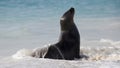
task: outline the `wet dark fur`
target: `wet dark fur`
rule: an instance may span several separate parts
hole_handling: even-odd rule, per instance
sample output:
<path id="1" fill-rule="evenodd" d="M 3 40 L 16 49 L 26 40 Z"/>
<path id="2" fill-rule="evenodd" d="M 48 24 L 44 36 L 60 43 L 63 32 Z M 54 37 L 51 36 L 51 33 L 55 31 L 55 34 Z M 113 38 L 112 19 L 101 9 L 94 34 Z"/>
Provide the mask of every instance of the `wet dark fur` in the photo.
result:
<path id="1" fill-rule="evenodd" d="M 58 59 L 73 60 L 75 58 L 80 58 L 80 54 L 79 56 L 80 52 L 80 36 L 77 28 L 74 22 L 74 19 L 73 19 L 75 11 L 74 8 L 71 8 L 62 16 L 63 20 L 60 20 L 61 29 L 61 33 L 58 43 L 51 45 L 50 46 L 48 49 L 48 50 L 45 56 L 43 57 L 45 58 Z M 58 50 L 59 49 L 63 55 L 63 58 L 61 55 Z"/>

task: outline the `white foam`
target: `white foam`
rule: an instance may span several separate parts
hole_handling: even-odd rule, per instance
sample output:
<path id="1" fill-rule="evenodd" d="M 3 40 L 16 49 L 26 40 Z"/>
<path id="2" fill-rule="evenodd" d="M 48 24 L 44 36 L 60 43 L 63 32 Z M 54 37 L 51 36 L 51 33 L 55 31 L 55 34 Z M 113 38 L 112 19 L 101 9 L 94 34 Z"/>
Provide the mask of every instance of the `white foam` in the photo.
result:
<path id="1" fill-rule="evenodd" d="M 0 68 L 120 68 L 120 61 L 93 61 L 95 62 L 91 61 L 83 61 L 79 60 L 75 61 L 77 60 L 73 61 L 61 60 L 45 59 L 33 58 L 29 58 L 25 59 L 21 59 L 16 61 L 10 61 L 10 59 L 7 59 L 3 61 L 0 60 Z M 12 60 L 14 60 L 13 58 Z"/>
<path id="2" fill-rule="evenodd" d="M 13 58 L 5 58 L 7 59 L 0 58 L 0 68 L 120 68 L 120 48 L 119 41 L 115 41 L 103 39 L 100 40 L 96 41 L 89 41 L 85 43 L 88 43 L 84 46 L 83 44 L 81 47 L 81 54 L 89 57 L 87 58 L 79 59 L 71 61 L 65 60 L 59 60 L 51 59 L 37 58 L 31 57 L 31 54 L 38 49 L 40 48 L 30 49 L 22 49 L 18 51 L 16 51 L 18 52 L 11 57 Z M 92 44 L 96 45 L 97 46 L 92 46 Z M 20 59 L 18 60 L 16 62 L 16 59 Z"/>
<path id="3" fill-rule="evenodd" d="M 87 41 L 86 44 L 87 42 L 86 46 L 82 45 L 80 49 L 82 51 L 80 51 L 82 55 L 88 56 L 90 58 L 86 59 L 92 61 L 107 60 L 120 60 L 120 43 L 119 45 L 120 41 L 114 41 L 106 39 L 102 39 L 98 41 L 89 41 L 89 44 Z M 18 51 L 17 52 L 17 53 L 12 56 L 13 58 L 17 59 L 21 59 L 26 57 L 30 57 L 32 54 L 32 53 L 36 51 L 40 51 L 41 48 L 47 47 L 49 46 L 43 46 L 45 47 L 40 47 L 33 49 L 22 49 Z M 91 44 L 97 45 L 95 46 L 91 46 Z"/>
<path id="4" fill-rule="evenodd" d="M 39 47 L 32 49 L 26 49 L 24 48 L 19 50 L 13 55 L 11 56 L 15 59 L 22 59 L 28 57 L 32 57 L 32 56 L 34 52 L 39 54 L 39 51 L 41 51 L 41 49 L 46 48 L 50 46 L 50 44 L 46 45 L 43 46 L 45 47 Z"/>
<path id="5" fill-rule="evenodd" d="M 90 57 L 86 60 L 93 61 L 97 61 L 104 60 L 115 61 L 120 60 L 120 49 L 119 48 L 109 47 L 107 48 L 103 48 L 99 49 L 101 48 L 96 49 L 94 48 L 87 48 L 89 49 L 85 48 L 82 48 L 81 51 L 82 54 L 87 56 Z"/>
<path id="6" fill-rule="evenodd" d="M 115 41 L 107 39 L 101 39 L 100 42 L 105 43 L 110 43 L 112 45 L 120 45 L 120 41 Z"/>
<path id="7" fill-rule="evenodd" d="M 30 57 L 32 55 L 33 51 L 34 50 L 26 49 L 22 49 L 18 51 L 13 55 L 11 56 L 15 59 L 21 59 L 26 57 Z"/>

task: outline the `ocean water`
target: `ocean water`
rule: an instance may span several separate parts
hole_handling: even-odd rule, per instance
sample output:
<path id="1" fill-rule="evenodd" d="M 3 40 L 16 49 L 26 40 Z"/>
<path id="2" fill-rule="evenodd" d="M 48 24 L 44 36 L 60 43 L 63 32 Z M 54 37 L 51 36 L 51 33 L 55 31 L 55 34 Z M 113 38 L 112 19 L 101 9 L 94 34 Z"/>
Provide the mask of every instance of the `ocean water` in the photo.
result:
<path id="1" fill-rule="evenodd" d="M 52 68 L 120 68 L 120 4 L 120 0 L 75 0 L 77 1 L 69 0 L 50 0 L 52 1 L 44 0 L 0 0 L 0 68 Z M 34 58 L 30 56 L 33 50 L 37 48 L 41 48 L 50 44 L 55 43 L 58 41 L 60 33 L 60 18 L 64 13 L 66 11 L 72 7 L 74 7 L 76 12 L 75 13 L 74 20 L 77 26 L 81 36 L 81 42 L 80 49 L 81 55 L 86 56 L 88 57 L 86 58 L 78 59 L 70 61 L 64 60 L 58 60 L 39 58 Z"/>

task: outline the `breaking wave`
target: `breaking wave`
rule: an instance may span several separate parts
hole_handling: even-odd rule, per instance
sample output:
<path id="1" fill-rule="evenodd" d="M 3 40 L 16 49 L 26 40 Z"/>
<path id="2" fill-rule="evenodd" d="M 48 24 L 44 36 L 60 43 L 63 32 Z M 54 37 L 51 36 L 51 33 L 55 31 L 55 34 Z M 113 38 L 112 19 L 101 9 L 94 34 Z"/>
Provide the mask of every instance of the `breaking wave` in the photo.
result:
<path id="1" fill-rule="evenodd" d="M 82 43 L 82 45 L 80 49 L 81 54 L 80 52 L 80 54 L 84 56 L 86 56 L 86 58 L 83 57 L 82 60 L 85 61 L 83 60 L 91 61 L 106 60 L 120 60 L 120 41 L 115 41 L 104 39 L 102 39 L 98 41 L 87 41 L 85 47 Z M 36 49 L 22 49 L 16 52 L 17 53 L 12 56 L 12 57 L 16 59 L 21 59 L 27 57 L 31 57 L 33 51 L 39 48 L 34 48 Z M 96 45 L 98 46 L 92 46 L 92 44 Z"/>

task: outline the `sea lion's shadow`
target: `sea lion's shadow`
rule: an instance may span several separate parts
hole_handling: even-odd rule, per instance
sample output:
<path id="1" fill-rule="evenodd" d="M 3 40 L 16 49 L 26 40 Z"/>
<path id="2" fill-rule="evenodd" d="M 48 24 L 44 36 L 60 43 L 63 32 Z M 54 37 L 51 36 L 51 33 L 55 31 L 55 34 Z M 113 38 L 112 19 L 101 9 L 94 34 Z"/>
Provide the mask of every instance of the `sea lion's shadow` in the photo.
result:
<path id="1" fill-rule="evenodd" d="M 80 52 L 80 59 L 83 59 L 88 60 L 89 58 L 89 56 L 84 54 L 82 53 L 84 52 Z"/>
<path id="2" fill-rule="evenodd" d="M 88 60 L 89 56 L 82 54 L 81 56 L 80 54 L 80 59 L 83 59 Z"/>

